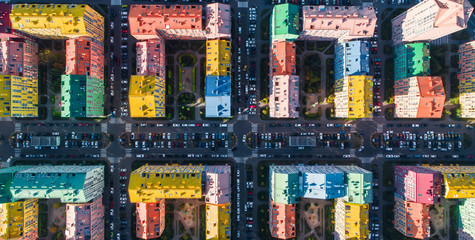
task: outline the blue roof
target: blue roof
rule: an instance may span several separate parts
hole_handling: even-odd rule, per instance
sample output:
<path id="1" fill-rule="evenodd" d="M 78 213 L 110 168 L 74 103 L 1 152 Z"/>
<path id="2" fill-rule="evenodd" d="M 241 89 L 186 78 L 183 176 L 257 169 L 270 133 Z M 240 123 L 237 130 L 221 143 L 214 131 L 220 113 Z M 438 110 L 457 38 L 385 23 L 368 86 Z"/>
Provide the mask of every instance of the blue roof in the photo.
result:
<path id="1" fill-rule="evenodd" d="M 205 87 L 205 109 L 206 117 L 227 118 L 231 116 L 231 80 L 230 76 L 206 76 Z"/>

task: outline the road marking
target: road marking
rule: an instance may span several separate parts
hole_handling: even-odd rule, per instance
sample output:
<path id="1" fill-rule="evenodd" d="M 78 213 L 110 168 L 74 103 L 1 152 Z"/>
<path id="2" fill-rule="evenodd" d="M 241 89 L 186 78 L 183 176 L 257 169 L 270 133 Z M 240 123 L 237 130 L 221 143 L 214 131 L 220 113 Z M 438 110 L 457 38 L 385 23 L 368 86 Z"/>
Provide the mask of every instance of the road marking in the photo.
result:
<path id="1" fill-rule="evenodd" d="M 132 150 L 130 149 L 126 149 L 126 152 L 125 157 L 131 157 L 132 155 L 131 151 L 132 153 Z"/>
<path id="2" fill-rule="evenodd" d="M 258 149 L 253 149 L 252 152 L 252 157 L 258 157 Z"/>
<path id="3" fill-rule="evenodd" d="M 252 130 L 250 131 L 254 132 L 257 132 L 258 130 L 258 124 L 252 123 Z"/>
<path id="4" fill-rule="evenodd" d="M 247 2 L 239 1 L 238 2 L 238 8 L 248 8 L 248 2 L 246 1 Z"/>
<path id="5" fill-rule="evenodd" d="M 15 131 L 17 132 L 21 132 L 21 123 L 15 123 Z"/>
<path id="6" fill-rule="evenodd" d="M 107 123 L 102 123 L 101 126 L 101 131 L 107 133 L 107 127 L 108 129 Z"/>
<path id="7" fill-rule="evenodd" d="M 371 161 L 375 158 L 369 157 L 360 157 L 360 158 L 363 164 L 364 163 L 371 163 Z"/>
<path id="8" fill-rule="evenodd" d="M 378 158 L 382 158 L 383 156 L 383 154 L 377 154 L 376 157 Z"/>
<path id="9" fill-rule="evenodd" d="M 228 157 L 233 157 L 233 151 L 231 149 L 227 149 L 227 153 Z"/>
<path id="10" fill-rule="evenodd" d="M 383 132 L 383 125 L 381 124 L 377 124 L 377 132 Z"/>
<path id="11" fill-rule="evenodd" d="M 362 121 L 373 121 L 373 119 L 371 118 L 362 118 Z"/>
<path id="12" fill-rule="evenodd" d="M 118 163 L 120 159 L 119 157 L 112 157 L 108 158 L 112 164 Z"/>
<path id="13" fill-rule="evenodd" d="M 357 150 L 353 149 L 350 149 L 350 155 L 351 157 L 355 157 L 355 151 Z"/>
<path id="14" fill-rule="evenodd" d="M 125 131 L 127 132 L 131 132 L 131 127 L 133 126 L 129 123 L 128 122 L 125 126 Z"/>
<path id="15" fill-rule="evenodd" d="M 229 132 L 233 132 L 233 124 L 228 124 L 227 131 Z"/>
<path id="16" fill-rule="evenodd" d="M 20 157 L 21 153 L 21 149 L 17 148 L 15 148 L 15 157 Z"/>
<path id="17" fill-rule="evenodd" d="M 107 157 L 107 154 L 106 149 L 101 149 L 101 157 Z"/>
<path id="18" fill-rule="evenodd" d="M 0 121 L 12 121 L 12 118 L 8 117 L 2 117 L 1 116 Z"/>
<path id="19" fill-rule="evenodd" d="M 240 114 L 242 115 L 238 115 L 238 120 L 248 120 L 248 114 Z"/>

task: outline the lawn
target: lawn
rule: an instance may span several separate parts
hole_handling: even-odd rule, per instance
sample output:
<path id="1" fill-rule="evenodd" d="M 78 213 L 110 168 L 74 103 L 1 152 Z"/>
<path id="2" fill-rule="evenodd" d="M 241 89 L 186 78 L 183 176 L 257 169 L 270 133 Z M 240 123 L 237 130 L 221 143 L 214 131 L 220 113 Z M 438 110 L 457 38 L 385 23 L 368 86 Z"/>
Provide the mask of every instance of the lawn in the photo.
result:
<path id="1" fill-rule="evenodd" d="M 260 62 L 260 96 L 261 100 L 262 100 L 268 97 L 269 91 L 268 87 L 269 79 L 268 75 L 269 71 L 269 67 L 268 64 L 269 58 L 262 58 Z"/>
<path id="2" fill-rule="evenodd" d="M 321 92 L 321 69 L 320 65 L 321 61 L 318 55 L 319 54 L 311 54 L 313 55 L 309 55 L 304 58 L 305 74 L 305 91 L 308 93 L 317 93 Z"/>
<path id="3" fill-rule="evenodd" d="M 448 73 L 448 69 L 449 69 L 446 63 L 446 57 L 448 53 L 449 49 L 449 45 L 441 45 L 439 46 L 431 46 L 430 57 L 431 55 L 430 61 L 431 75 L 434 76 L 441 76 L 443 80 L 445 77 Z"/>
<path id="4" fill-rule="evenodd" d="M 322 114 L 322 110 L 320 106 L 317 111 L 317 113 L 315 113 L 309 114 L 306 109 L 305 107 L 304 109 L 304 113 L 303 115 L 305 120 L 321 120 Z"/>
<path id="5" fill-rule="evenodd" d="M 196 101 L 195 100 L 194 94 L 190 93 L 183 93 L 179 95 L 178 100 L 177 99 L 178 104 L 183 105 L 192 104 Z"/>
<path id="6" fill-rule="evenodd" d="M 334 59 L 332 58 L 328 58 L 326 61 L 326 67 L 325 65 L 326 71 L 326 95 L 327 99 L 330 99 L 330 95 L 331 97 L 334 93 Z"/>
<path id="7" fill-rule="evenodd" d="M 389 102 L 390 104 L 393 100 L 394 92 L 394 86 L 393 88 L 394 82 L 394 58 L 388 58 L 390 59 L 386 59 L 384 69 L 384 74 L 385 80 L 384 78 L 385 101 Z"/>
<path id="8" fill-rule="evenodd" d="M 269 169 L 268 164 L 263 161 L 262 161 L 258 163 L 257 170 L 257 181 L 260 187 L 264 187 L 266 188 L 268 187 L 269 171 L 268 173 Z"/>
<path id="9" fill-rule="evenodd" d="M 332 205 L 328 205 L 326 206 L 325 207 L 325 239 L 328 240 L 333 240 L 334 238 L 333 233 L 335 229 L 334 211 L 334 206 Z"/>
<path id="10" fill-rule="evenodd" d="M 456 72 L 451 72 L 450 75 L 450 88 L 451 86 L 450 93 L 450 101 L 455 104 L 459 104 L 459 83 Z"/>
<path id="11" fill-rule="evenodd" d="M 194 56 L 191 54 L 183 54 L 179 56 L 178 60 L 179 64 L 183 67 L 193 67 L 196 61 Z"/>
<path id="12" fill-rule="evenodd" d="M 329 46 L 333 43 L 329 41 L 318 41 L 316 42 L 317 48 L 316 46 L 317 51 L 322 52 Z"/>
<path id="13" fill-rule="evenodd" d="M 262 19 L 260 23 L 261 37 L 262 40 L 269 40 L 269 32 L 270 25 L 269 27 L 270 18 L 270 14 L 263 18 Z"/>
<path id="14" fill-rule="evenodd" d="M 195 118 L 195 109 L 194 107 L 190 107 L 182 106 L 178 108 L 178 112 L 179 120 L 194 120 Z"/>

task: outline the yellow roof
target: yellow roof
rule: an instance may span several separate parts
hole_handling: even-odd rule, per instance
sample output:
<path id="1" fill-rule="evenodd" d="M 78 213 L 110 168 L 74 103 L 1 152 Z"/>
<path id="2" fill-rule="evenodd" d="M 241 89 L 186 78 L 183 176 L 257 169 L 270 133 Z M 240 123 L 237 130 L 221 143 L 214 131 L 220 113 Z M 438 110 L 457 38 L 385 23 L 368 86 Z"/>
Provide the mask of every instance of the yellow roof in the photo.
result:
<path id="1" fill-rule="evenodd" d="M 129 101 L 131 117 L 165 117 L 165 79 L 155 76 L 151 76 L 133 75 L 130 80 L 129 93 Z"/>
<path id="2" fill-rule="evenodd" d="M 475 166 L 442 166 L 444 165 L 436 166 L 430 166 L 424 165 L 424 167 L 430 169 L 441 172 L 444 176 L 445 192 L 445 198 L 451 198 L 449 199 L 460 198 L 475 198 Z"/>
<path id="3" fill-rule="evenodd" d="M 372 76 L 367 76 L 360 75 L 356 76 L 349 76 L 348 78 L 349 84 L 349 94 L 348 105 L 349 118 L 368 118 L 372 116 L 373 93 L 372 88 L 373 85 Z"/>
<path id="4" fill-rule="evenodd" d="M 0 204 L 0 239 L 7 239 L 21 237 L 34 231 L 37 226 L 33 226 L 27 221 L 36 221 L 38 210 L 37 199 L 28 199 L 24 201 L 19 201 L 11 203 L 6 203 Z"/>
<path id="5" fill-rule="evenodd" d="M 226 40 L 208 40 L 206 43 L 207 49 L 206 58 L 207 64 L 206 71 L 206 75 L 217 76 L 223 76 L 230 75 L 231 63 L 231 42 Z"/>
<path id="6" fill-rule="evenodd" d="M 230 218 L 230 214 L 231 202 L 226 204 L 217 205 L 211 204 L 206 204 L 206 239 L 218 240 L 225 239 L 230 239 L 231 227 Z"/>

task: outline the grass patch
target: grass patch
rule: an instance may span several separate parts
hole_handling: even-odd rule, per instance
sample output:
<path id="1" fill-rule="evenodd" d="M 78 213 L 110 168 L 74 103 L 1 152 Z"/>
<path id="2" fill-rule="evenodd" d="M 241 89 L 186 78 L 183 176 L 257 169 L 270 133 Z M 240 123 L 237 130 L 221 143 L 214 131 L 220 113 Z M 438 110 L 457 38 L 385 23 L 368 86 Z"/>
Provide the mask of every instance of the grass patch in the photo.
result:
<path id="1" fill-rule="evenodd" d="M 268 163 L 262 161 L 258 163 L 257 170 L 257 181 L 259 186 L 262 187 L 268 188 L 269 172 L 269 167 Z"/>
<path id="2" fill-rule="evenodd" d="M 455 53 L 457 53 L 459 49 L 459 45 L 457 44 L 451 44 L 450 47 L 450 52 Z"/>
<path id="3" fill-rule="evenodd" d="M 363 142 L 363 140 L 362 136 L 358 133 L 350 133 L 352 134 L 351 137 L 352 135 L 351 145 L 353 149 L 357 149 L 361 147 Z"/>
<path id="4" fill-rule="evenodd" d="M 269 70 L 268 63 L 269 59 L 267 58 L 262 58 L 260 61 L 260 96 L 261 100 L 268 98 L 269 92 L 269 85 L 268 87 L 269 81 L 269 76 L 268 78 Z"/>
<path id="5" fill-rule="evenodd" d="M 266 205 L 259 205 L 257 213 L 257 221 L 258 233 L 259 239 L 272 239 L 271 235 L 270 234 L 268 222 L 269 220 L 268 206 Z"/>
<path id="6" fill-rule="evenodd" d="M 449 235 L 449 239 L 458 239 L 458 227 L 455 226 L 458 226 L 458 221 L 459 213 L 458 206 L 456 205 L 451 205 L 450 207 L 449 214 L 451 225 Z"/>
<path id="7" fill-rule="evenodd" d="M 265 202 L 268 202 L 269 193 L 266 191 L 261 191 L 259 192 L 258 193 L 258 199 Z"/>
<path id="8" fill-rule="evenodd" d="M 177 99 L 178 104 L 182 105 L 193 104 L 195 102 L 195 98 L 194 94 L 190 93 L 183 93 L 179 95 L 178 100 Z"/>
<path id="9" fill-rule="evenodd" d="M 260 116 L 262 120 L 268 120 L 270 119 L 269 114 L 269 107 L 264 107 L 260 109 Z"/>
<path id="10" fill-rule="evenodd" d="M 181 66 L 179 66 L 178 71 L 178 80 L 179 78 L 178 84 L 178 88 L 179 88 L 178 92 L 181 92 L 183 89 L 182 77 L 182 73 L 183 71 Z"/>
<path id="11" fill-rule="evenodd" d="M 391 121 L 395 120 L 394 119 L 394 109 L 393 107 L 389 107 L 387 108 L 386 108 L 384 112 L 384 117 L 385 115 L 386 120 Z"/>
<path id="12" fill-rule="evenodd" d="M 444 79 L 445 79 L 446 74 L 448 74 L 448 67 L 446 64 L 446 57 L 448 53 L 449 48 L 448 45 L 441 45 L 439 46 L 431 46 L 430 57 L 431 55 L 430 61 L 431 75 L 434 76 L 441 76 L 443 80 Z"/>
<path id="13" fill-rule="evenodd" d="M 390 191 L 384 191 L 383 194 L 383 200 L 386 201 L 394 201 L 394 192 Z"/>
<path id="14" fill-rule="evenodd" d="M 193 67 L 192 72 L 192 91 L 195 92 L 196 90 L 196 69 L 197 68 Z"/>
<path id="15" fill-rule="evenodd" d="M 325 239 L 328 240 L 333 240 L 334 238 L 333 233 L 335 229 L 335 223 L 334 214 L 335 210 L 333 205 L 329 205 L 325 206 Z"/>
<path id="16" fill-rule="evenodd" d="M 324 53 L 324 54 L 329 55 L 333 55 L 334 53 L 334 44 L 330 46 Z"/>
<path id="17" fill-rule="evenodd" d="M 317 48 L 316 46 L 317 51 L 322 52 L 329 46 L 333 43 L 329 41 L 318 41 L 316 42 Z"/>
<path id="18" fill-rule="evenodd" d="M 464 133 L 462 139 L 463 140 L 462 143 L 464 149 L 470 148 L 472 144 L 472 140 L 470 135 Z"/>
<path id="19" fill-rule="evenodd" d="M 182 106 L 178 108 L 178 112 L 179 120 L 194 120 L 195 118 L 195 109 L 194 107 L 190 107 Z"/>
<path id="20" fill-rule="evenodd" d="M 322 111 L 321 107 L 318 107 L 317 113 L 315 113 L 309 114 L 306 108 L 304 108 L 304 113 L 303 115 L 305 120 L 321 120 L 322 115 Z"/>
<path id="21" fill-rule="evenodd" d="M 166 107 L 165 110 L 166 114 L 166 118 L 169 120 L 172 120 L 174 117 L 174 108 L 172 107 Z"/>
<path id="22" fill-rule="evenodd" d="M 173 74 L 173 65 L 167 65 L 166 68 L 166 83 L 167 95 L 173 95 L 173 85 L 174 81 Z"/>
<path id="23" fill-rule="evenodd" d="M 384 77 L 385 75 L 384 83 L 385 97 L 385 101 L 392 103 L 394 94 L 394 58 L 390 58 L 385 61 L 384 71 L 385 69 Z"/>
<path id="24" fill-rule="evenodd" d="M 184 67 L 193 67 L 196 61 L 195 57 L 191 54 L 187 53 L 188 54 L 183 54 L 178 57 L 178 61 L 181 66 Z"/>
<path id="25" fill-rule="evenodd" d="M 270 14 L 263 18 L 261 18 L 260 29 L 261 39 L 264 40 L 269 40 L 269 36 L 270 20 Z"/>
<path id="26" fill-rule="evenodd" d="M 394 9 L 390 8 L 386 8 L 382 13 L 381 15 L 381 19 L 384 20 L 385 20 L 388 15 L 389 17 L 389 15 L 392 11 Z"/>
<path id="27" fill-rule="evenodd" d="M 47 213 L 39 213 L 38 216 L 38 231 L 39 237 L 46 237 L 48 235 L 47 226 L 48 217 Z"/>
<path id="28" fill-rule="evenodd" d="M 305 74 L 305 84 L 306 82 L 305 91 L 308 93 L 317 93 L 321 92 L 321 69 L 320 65 L 321 61 L 318 55 L 319 54 L 311 54 L 313 55 L 309 55 L 304 58 Z"/>
<path id="29" fill-rule="evenodd" d="M 330 108 L 326 108 L 325 112 L 326 116 L 326 119 L 329 120 L 336 120 L 335 115 L 334 107 L 328 107 Z"/>
<path id="30" fill-rule="evenodd" d="M 450 84 L 451 88 L 450 93 L 450 101 L 455 104 L 459 104 L 459 83 L 456 72 L 451 72 L 450 75 Z"/>
<path id="31" fill-rule="evenodd" d="M 334 97 L 334 80 L 335 82 L 334 75 L 334 59 L 332 58 L 328 58 L 326 61 L 326 67 L 325 65 L 326 71 L 326 97 L 329 102 L 332 102 Z"/>

